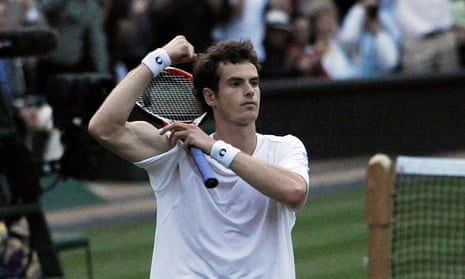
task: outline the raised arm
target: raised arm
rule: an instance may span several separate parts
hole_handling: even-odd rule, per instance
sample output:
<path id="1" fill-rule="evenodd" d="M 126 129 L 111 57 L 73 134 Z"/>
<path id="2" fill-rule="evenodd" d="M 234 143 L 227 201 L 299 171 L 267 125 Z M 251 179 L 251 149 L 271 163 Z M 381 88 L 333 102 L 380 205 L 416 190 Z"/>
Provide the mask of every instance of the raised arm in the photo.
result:
<path id="1" fill-rule="evenodd" d="M 138 161 L 163 152 L 167 151 L 171 146 L 165 135 L 160 135 L 159 131 L 153 126 L 147 122 L 143 121 L 128 122 L 128 118 L 134 107 L 137 98 L 143 91 L 150 81 L 154 74 L 162 68 L 172 64 L 182 63 L 192 61 L 196 56 L 192 45 L 188 42 L 184 36 L 177 36 L 163 47 L 153 52 L 147 56 L 153 58 L 153 61 L 141 64 L 131 71 L 112 91 L 91 119 L 88 128 L 91 135 L 105 147 L 119 156 L 131 162 Z"/>

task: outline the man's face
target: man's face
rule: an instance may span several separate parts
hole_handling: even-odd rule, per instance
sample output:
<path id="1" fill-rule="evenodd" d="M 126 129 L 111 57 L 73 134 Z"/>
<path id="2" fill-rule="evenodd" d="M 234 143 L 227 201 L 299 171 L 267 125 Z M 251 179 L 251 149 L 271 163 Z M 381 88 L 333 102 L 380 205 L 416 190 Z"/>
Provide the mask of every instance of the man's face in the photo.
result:
<path id="1" fill-rule="evenodd" d="M 213 110 L 215 114 L 215 119 L 233 123 L 240 126 L 252 123 L 257 119 L 259 111 L 260 97 L 260 93 L 258 72 L 255 66 L 249 62 L 237 63 L 239 64 L 225 63 L 220 64 L 219 70 L 220 76 L 218 92 L 213 98 Z"/>

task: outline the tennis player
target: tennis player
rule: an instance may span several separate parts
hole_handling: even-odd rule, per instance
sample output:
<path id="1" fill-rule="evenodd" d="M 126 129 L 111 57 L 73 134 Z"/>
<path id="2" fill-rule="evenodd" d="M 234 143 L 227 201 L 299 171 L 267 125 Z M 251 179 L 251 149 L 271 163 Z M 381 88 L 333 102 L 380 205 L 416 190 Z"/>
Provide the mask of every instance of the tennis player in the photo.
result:
<path id="1" fill-rule="evenodd" d="M 155 237 L 150 279 L 188 278 L 255 278 L 278 279 L 295 278 L 295 267 L 291 234 L 296 219 L 295 212 L 305 204 L 308 191 L 309 178 L 307 153 L 301 141 L 292 135 L 278 136 L 257 133 L 255 123 L 259 113 L 260 101 L 259 72 L 260 66 L 250 41 L 225 41 L 209 48 L 206 53 L 196 55 L 192 45 L 182 36 L 177 36 L 163 47 L 153 51 L 115 87 L 90 121 L 89 131 L 99 142 L 113 152 L 147 171 L 157 199 L 157 213 Z M 194 90 L 213 114 L 216 131 L 209 135 L 195 125 L 177 122 L 159 129 L 144 121 L 127 122 L 137 98 L 152 78 L 168 65 L 194 61 Z M 219 180 L 219 185 L 211 190 L 205 187 L 189 153 L 189 146 L 197 146 L 209 155 L 208 160 Z"/>

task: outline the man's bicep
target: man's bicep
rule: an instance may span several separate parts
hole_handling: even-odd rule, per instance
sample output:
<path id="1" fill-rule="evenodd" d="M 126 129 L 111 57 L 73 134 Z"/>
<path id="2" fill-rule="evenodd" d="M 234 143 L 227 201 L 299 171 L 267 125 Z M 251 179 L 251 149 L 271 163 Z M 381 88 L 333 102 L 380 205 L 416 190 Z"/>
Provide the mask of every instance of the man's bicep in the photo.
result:
<path id="1" fill-rule="evenodd" d="M 137 121 L 135 122 L 128 122 L 124 131 L 113 140 L 107 147 L 112 152 L 126 160 L 131 162 L 140 161 L 149 157 L 160 154 L 167 151 L 170 147 L 168 139 L 165 135 L 160 135 L 159 130 L 147 122 L 141 121 Z"/>

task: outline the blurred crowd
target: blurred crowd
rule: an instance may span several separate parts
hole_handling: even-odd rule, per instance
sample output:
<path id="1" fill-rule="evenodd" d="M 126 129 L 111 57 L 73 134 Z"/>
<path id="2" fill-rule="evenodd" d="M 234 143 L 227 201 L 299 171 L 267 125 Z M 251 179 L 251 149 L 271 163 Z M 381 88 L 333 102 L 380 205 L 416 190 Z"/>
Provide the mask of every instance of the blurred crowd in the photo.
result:
<path id="1" fill-rule="evenodd" d="M 52 28 L 58 33 L 58 47 L 53 52 L 39 57 L 7 58 L 0 59 L 0 79 L 3 95 L 20 121 L 25 140 L 43 130 L 49 137 L 54 125 L 47 99 L 47 91 L 54 76 L 69 73 L 90 72 L 108 74 L 116 82 L 122 79 L 130 69 L 138 65 L 146 53 L 164 44 L 177 34 L 184 34 L 200 53 L 216 41 L 230 39 L 250 39 L 255 47 L 262 66 L 262 79 L 290 78 L 337 79 L 366 78 L 396 73 L 414 74 L 418 73 L 455 71 L 465 67 L 465 2 L 460 0 L 361 0 L 357 1 L 329 0 L 0 0 L 0 29 L 32 28 Z M 51 159 L 61 157 L 62 150 L 55 146 L 52 153 L 44 151 Z M 186 64 L 179 67 L 190 70 L 192 65 Z"/>
<path id="2" fill-rule="evenodd" d="M 46 26 L 56 29 L 59 33 L 58 49 L 51 55 L 40 59 L 39 68 L 47 75 L 58 72 L 89 71 L 109 72 L 118 80 L 139 62 L 148 51 L 164 44 L 176 34 L 184 34 L 200 52 L 217 40 L 248 38 L 252 40 L 262 63 L 264 77 L 322 77 L 331 79 L 364 77 L 397 71 L 412 73 L 428 71 L 447 71 L 456 69 L 462 66 L 461 48 L 464 40 L 465 3 L 460 0 L 357 0 L 347 1 L 335 0 L 134 0 L 3 0 L 10 8 L 10 23 L 2 23 L 1 28 L 13 27 Z"/>
<path id="3" fill-rule="evenodd" d="M 463 69 L 465 65 L 465 1 L 461 0 L 146 0 L 0 0 L 0 32 L 34 28 L 52 30 L 57 33 L 57 48 L 47 54 L 22 57 L 0 56 L 0 179 L 6 177 L 11 189 L 11 198 L 4 195 L 3 179 L 0 183 L 0 205 L 36 201 L 44 190 L 38 177 L 55 169 L 55 161 L 59 170 L 65 176 L 90 178 L 100 162 L 96 158 L 90 137 L 87 132 L 84 114 L 90 116 L 101 102 L 95 91 L 107 80 L 111 80 L 113 86 L 138 64 L 148 52 L 162 46 L 179 33 L 185 36 L 200 53 L 215 42 L 230 39 L 250 39 L 255 48 L 262 67 L 261 79 L 300 78 L 335 80 L 378 77 L 383 75 L 400 74 L 444 73 Z M 176 65 L 190 72 L 192 64 Z M 31 51 L 42 47 L 30 44 Z M 0 49 L 4 47 L 4 41 L 0 40 Z M 92 73 L 89 79 L 84 73 Z"/>

